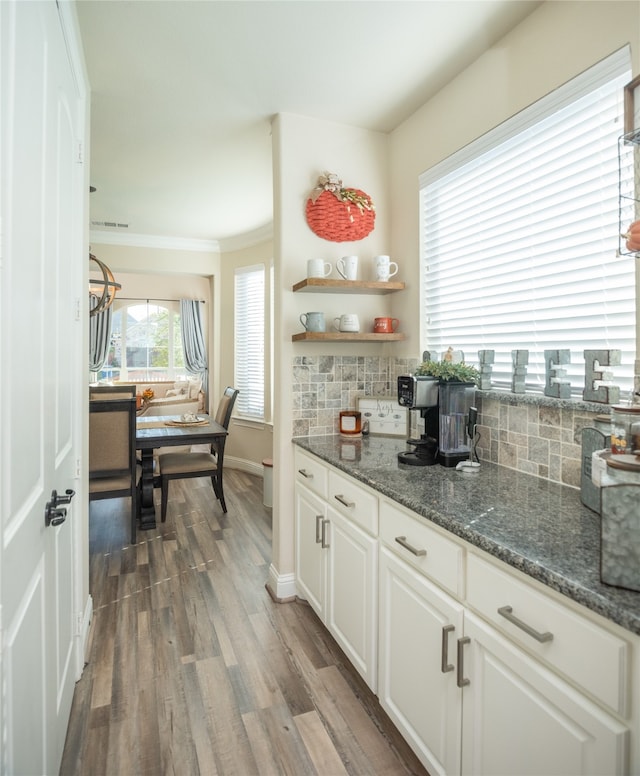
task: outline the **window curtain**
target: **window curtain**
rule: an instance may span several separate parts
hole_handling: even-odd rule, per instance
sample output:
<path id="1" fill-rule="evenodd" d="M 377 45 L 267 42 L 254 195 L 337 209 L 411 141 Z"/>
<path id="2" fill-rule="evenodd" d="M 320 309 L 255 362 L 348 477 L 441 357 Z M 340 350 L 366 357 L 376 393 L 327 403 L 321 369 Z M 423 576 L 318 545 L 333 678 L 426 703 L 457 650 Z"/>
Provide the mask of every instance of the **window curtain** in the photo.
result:
<path id="1" fill-rule="evenodd" d="M 105 310 L 95 315 L 90 317 L 90 336 L 89 359 L 89 368 L 91 372 L 100 372 L 103 367 L 108 355 L 110 345 L 112 316 L 112 311 L 111 306 Z M 98 302 L 98 297 L 94 295 L 90 295 L 90 309 L 94 308 Z"/>
<path id="2" fill-rule="evenodd" d="M 191 374 L 201 375 L 202 381 L 202 388 L 205 398 L 205 408 L 208 407 L 208 369 L 205 342 L 202 323 L 202 303 L 196 300 L 180 299 L 181 328 L 185 368 Z"/>

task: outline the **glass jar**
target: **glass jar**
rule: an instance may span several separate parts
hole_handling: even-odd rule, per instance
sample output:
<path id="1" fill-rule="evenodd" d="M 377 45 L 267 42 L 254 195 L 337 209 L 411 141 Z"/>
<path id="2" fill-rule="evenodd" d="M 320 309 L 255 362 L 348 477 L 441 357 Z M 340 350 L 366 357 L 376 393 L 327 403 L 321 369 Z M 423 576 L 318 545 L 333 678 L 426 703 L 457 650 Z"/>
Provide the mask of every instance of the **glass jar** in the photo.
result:
<path id="1" fill-rule="evenodd" d="M 640 406 L 612 406 L 611 423 L 611 452 L 614 454 L 640 454 Z"/>

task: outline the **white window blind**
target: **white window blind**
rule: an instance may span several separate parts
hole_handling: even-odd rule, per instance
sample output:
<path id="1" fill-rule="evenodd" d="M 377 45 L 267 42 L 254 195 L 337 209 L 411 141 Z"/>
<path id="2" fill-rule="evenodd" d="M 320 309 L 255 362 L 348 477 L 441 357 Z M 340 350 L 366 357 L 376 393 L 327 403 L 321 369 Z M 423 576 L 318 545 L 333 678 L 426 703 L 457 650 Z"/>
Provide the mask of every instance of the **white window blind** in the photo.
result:
<path id="1" fill-rule="evenodd" d="M 265 265 L 256 265 L 235 270 L 235 385 L 240 391 L 237 398 L 235 407 L 237 414 L 257 419 L 264 419 L 265 338 Z"/>
<path id="2" fill-rule="evenodd" d="M 635 270 L 632 256 L 618 257 L 618 140 L 623 130 L 623 87 L 630 77 L 628 49 L 621 50 L 421 176 L 422 348 L 441 355 L 448 347 L 463 350 L 467 363 L 478 364 L 478 350 L 495 349 L 494 385 L 509 386 L 512 366 L 511 350 L 529 349 L 527 388 L 540 389 L 544 386 L 544 349 L 571 349 L 571 364 L 567 369 L 575 394 L 584 387 L 584 349 L 621 349 L 623 366 L 613 368 L 614 382 L 624 391 L 631 390 L 635 349 Z"/>

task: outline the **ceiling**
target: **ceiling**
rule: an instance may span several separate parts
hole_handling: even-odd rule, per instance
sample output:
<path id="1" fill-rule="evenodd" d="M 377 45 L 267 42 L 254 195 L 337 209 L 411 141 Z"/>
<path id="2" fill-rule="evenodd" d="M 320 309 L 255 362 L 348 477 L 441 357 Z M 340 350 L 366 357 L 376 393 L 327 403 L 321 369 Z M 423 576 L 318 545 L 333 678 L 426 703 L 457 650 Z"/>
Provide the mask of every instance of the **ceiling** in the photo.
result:
<path id="1" fill-rule="evenodd" d="M 91 184 L 97 188 L 90 198 L 92 241 L 100 231 L 104 240 L 123 242 L 141 237 L 210 241 L 221 246 L 269 231 L 272 219 L 271 120 L 276 113 L 292 113 L 383 132 L 391 131 L 541 3 L 524 0 L 76 0 L 91 90 Z"/>

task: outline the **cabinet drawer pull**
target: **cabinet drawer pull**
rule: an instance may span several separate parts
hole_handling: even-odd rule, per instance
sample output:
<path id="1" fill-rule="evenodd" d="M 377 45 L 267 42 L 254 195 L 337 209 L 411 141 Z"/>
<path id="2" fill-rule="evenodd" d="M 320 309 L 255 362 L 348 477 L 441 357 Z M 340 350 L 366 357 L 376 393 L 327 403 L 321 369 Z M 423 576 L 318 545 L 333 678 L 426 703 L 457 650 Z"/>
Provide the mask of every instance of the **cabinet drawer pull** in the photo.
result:
<path id="1" fill-rule="evenodd" d="M 442 628 L 442 638 L 441 661 L 441 670 L 443 674 L 454 670 L 454 666 L 448 663 L 448 634 L 455 630 L 455 626 L 450 624 Z"/>
<path id="2" fill-rule="evenodd" d="M 395 537 L 395 541 L 410 552 L 416 556 L 426 556 L 426 549 L 417 549 L 408 543 L 405 536 L 399 536 Z"/>
<path id="3" fill-rule="evenodd" d="M 458 665 L 457 672 L 457 686 L 461 688 L 470 684 L 470 680 L 468 678 L 464 678 L 464 655 L 463 651 L 464 645 L 470 643 L 470 637 L 463 637 L 457 640 L 457 661 Z"/>
<path id="4" fill-rule="evenodd" d="M 321 547 L 324 549 L 329 548 L 329 544 L 326 538 L 326 527 L 329 523 L 329 519 L 323 519 L 322 522 L 321 543 Z"/>
<path id="5" fill-rule="evenodd" d="M 537 641 L 541 643 L 547 642 L 553 640 L 553 634 L 550 632 L 541 633 L 537 631 L 512 614 L 513 610 L 511 606 L 504 606 L 497 609 L 499 614 L 515 625 Z"/>
<path id="6" fill-rule="evenodd" d="M 322 539 L 321 538 L 321 522 L 323 518 L 323 514 L 317 514 L 316 517 L 316 528 L 315 539 L 316 543 L 321 543 Z"/>
<path id="7" fill-rule="evenodd" d="M 308 479 L 313 479 L 313 474 L 309 472 L 308 472 L 304 469 L 299 469 L 298 472 L 300 474 L 304 477 Z"/>
<path id="8" fill-rule="evenodd" d="M 335 495 L 334 498 L 346 507 L 351 508 L 355 507 L 355 502 L 351 502 L 347 501 L 343 495 Z"/>

